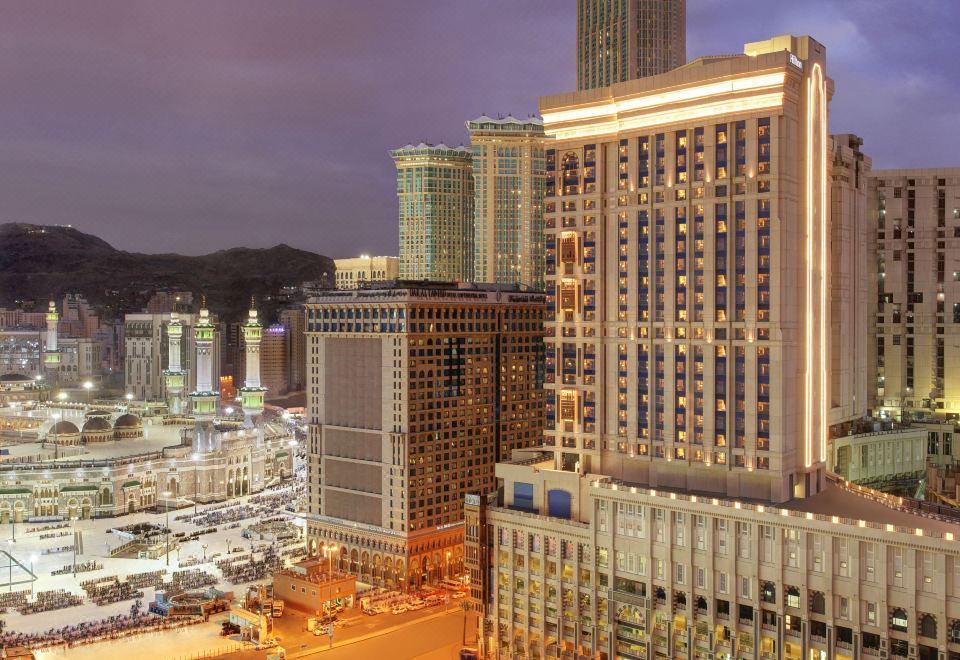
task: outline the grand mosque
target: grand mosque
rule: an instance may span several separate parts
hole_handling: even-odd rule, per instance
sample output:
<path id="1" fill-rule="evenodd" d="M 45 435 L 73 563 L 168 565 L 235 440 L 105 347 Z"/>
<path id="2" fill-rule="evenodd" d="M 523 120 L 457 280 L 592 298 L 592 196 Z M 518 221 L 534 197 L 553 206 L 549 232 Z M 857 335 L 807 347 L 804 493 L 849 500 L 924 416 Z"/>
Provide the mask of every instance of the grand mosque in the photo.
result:
<path id="1" fill-rule="evenodd" d="M 262 328 L 253 307 L 243 328 L 247 364 L 244 386 L 239 390 L 243 421 L 222 409 L 212 354 L 215 329 L 204 301 L 197 323 L 193 327 L 197 389 L 186 393 L 187 374 L 180 362 L 183 327 L 175 311 L 171 313 L 167 328 L 169 359 L 164 375 L 168 400 L 159 402 L 102 401 L 82 403 L 55 397 L 46 403 L 40 400 L 41 387 L 31 379 L 13 375 L 0 376 L 0 427 L 5 431 L 0 446 L 0 523 L 114 516 L 150 509 L 220 501 L 255 493 L 292 475 L 296 441 L 288 424 L 265 410 L 266 389 L 260 383 L 259 352 Z M 58 312 L 52 301 L 47 312 L 47 338 L 44 359 L 51 381 L 59 362 L 57 343 Z"/>

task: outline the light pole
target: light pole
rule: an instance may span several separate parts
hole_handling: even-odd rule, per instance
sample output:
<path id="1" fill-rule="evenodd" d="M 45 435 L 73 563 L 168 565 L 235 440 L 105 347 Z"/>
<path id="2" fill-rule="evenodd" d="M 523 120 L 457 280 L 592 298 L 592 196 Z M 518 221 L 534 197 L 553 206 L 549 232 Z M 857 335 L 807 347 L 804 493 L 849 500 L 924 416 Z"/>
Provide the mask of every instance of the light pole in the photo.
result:
<path id="1" fill-rule="evenodd" d="M 162 494 L 165 500 L 166 520 L 165 530 L 166 532 L 166 565 L 169 566 L 169 551 L 170 553 L 169 538 L 170 533 L 169 524 L 169 498 L 172 494 L 171 491 L 164 491 Z"/>
<path id="2" fill-rule="evenodd" d="M 88 380 L 84 382 L 82 386 L 86 392 L 86 401 L 88 408 L 90 404 L 90 394 L 93 387 L 94 386 L 92 382 Z"/>
<path id="3" fill-rule="evenodd" d="M 124 397 L 126 401 L 126 412 L 129 412 L 131 403 L 134 397 L 133 393 L 129 392 L 127 392 L 124 396 Z"/>
<path id="4" fill-rule="evenodd" d="M 204 564 L 206 561 L 206 552 L 208 545 L 206 544 L 201 544 L 201 546 L 203 553 L 203 558 Z"/>
<path id="5" fill-rule="evenodd" d="M 451 552 L 447 551 L 445 556 L 446 566 L 446 578 L 449 579 L 451 578 L 450 569 L 450 564 Z"/>

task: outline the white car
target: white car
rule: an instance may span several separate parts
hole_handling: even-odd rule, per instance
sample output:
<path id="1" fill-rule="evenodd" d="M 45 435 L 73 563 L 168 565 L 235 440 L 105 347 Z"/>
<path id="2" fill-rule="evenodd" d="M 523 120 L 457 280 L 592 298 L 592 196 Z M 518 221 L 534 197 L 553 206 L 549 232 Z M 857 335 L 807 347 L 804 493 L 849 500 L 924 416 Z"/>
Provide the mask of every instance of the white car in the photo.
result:
<path id="1" fill-rule="evenodd" d="M 404 604 L 400 604 L 393 607 L 391 611 L 392 614 L 397 615 L 404 613 L 408 610 L 408 606 Z"/>
<path id="2" fill-rule="evenodd" d="M 426 607 L 426 603 L 422 600 L 418 599 L 407 604 L 407 609 L 411 611 L 415 611 L 423 609 Z"/>

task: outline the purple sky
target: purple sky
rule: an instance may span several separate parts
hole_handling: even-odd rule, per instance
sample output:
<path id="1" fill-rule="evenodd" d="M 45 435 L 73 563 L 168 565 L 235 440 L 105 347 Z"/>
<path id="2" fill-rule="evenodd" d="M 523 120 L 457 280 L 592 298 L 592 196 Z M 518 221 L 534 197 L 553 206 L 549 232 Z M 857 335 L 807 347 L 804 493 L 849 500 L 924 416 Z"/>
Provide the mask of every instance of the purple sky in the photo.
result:
<path id="1" fill-rule="evenodd" d="M 397 229 L 394 172 L 387 150 L 413 141 L 465 142 L 464 121 L 483 113 L 534 114 L 538 96 L 575 88 L 575 0 L 107 0 L 5 0 L 0 21 L 0 221 L 71 224 L 129 250 L 195 254 L 238 245 L 265 246 L 283 242 L 337 257 L 363 252 L 397 254 Z M 960 6 L 956 0 L 776 0 L 688 0 L 688 56 L 741 52 L 743 43 L 787 32 L 811 34 L 828 47 L 828 71 L 838 85 L 831 111 L 831 131 L 860 133 L 876 167 L 960 165 L 960 71 L 954 46 Z"/>

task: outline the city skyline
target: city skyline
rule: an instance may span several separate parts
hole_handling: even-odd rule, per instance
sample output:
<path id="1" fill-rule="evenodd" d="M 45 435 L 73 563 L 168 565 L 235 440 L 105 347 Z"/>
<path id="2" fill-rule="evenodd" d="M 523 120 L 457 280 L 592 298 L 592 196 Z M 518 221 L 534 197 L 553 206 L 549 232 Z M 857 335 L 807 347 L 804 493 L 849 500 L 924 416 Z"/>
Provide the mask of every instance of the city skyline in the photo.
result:
<path id="1" fill-rule="evenodd" d="M 332 6 L 242 4 L 191 6 L 168 3 L 162 6 L 104 3 L 82 11 L 35 3 L 11 5 L 0 32 L 6 58 L 0 76 L 11 99 L 0 113 L 0 200 L 3 221 L 67 224 L 101 235 L 120 249 L 143 251 L 179 250 L 190 231 L 189 254 L 238 245 L 273 245 L 294 235 L 296 245 L 332 256 L 397 253 L 395 172 L 387 152 L 409 142 L 467 142 L 462 122 L 481 113 L 526 116 L 536 111 L 538 97 L 575 87 L 575 4 L 535 2 L 470 6 L 428 2 L 363 10 L 342 2 Z M 744 41 L 785 32 L 813 34 L 831 49 L 833 77 L 842 83 L 832 105 L 831 132 L 857 132 L 878 168 L 951 165 L 956 145 L 946 138 L 957 75 L 937 65 L 949 59 L 947 32 L 960 10 L 949 3 L 820 2 L 772 8 L 754 0 L 725 3 L 702 0 L 688 3 L 688 57 L 735 51 Z M 911 119 L 923 107 L 925 122 L 900 135 L 891 129 Z M 898 41 L 884 38 L 891 22 L 901 27 Z M 462 30 L 472 24 L 491 25 L 490 32 Z M 758 15 L 746 28 L 739 18 L 746 13 Z M 427 38 L 409 38 L 420 29 Z"/>

